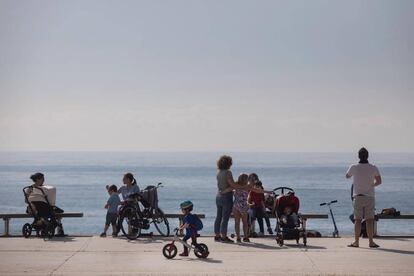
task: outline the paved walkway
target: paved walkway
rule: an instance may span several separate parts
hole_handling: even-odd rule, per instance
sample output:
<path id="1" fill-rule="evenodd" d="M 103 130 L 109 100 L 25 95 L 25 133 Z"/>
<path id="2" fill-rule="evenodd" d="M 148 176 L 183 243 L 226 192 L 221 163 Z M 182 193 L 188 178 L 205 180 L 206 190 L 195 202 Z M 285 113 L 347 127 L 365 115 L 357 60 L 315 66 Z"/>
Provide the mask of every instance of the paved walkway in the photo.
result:
<path id="1" fill-rule="evenodd" d="M 362 248 L 347 248 L 352 238 L 316 238 L 308 240 L 309 247 L 298 246 L 291 242 L 281 248 L 277 246 L 274 240 L 265 238 L 253 239 L 251 244 L 224 244 L 214 242 L 211 237 L 199 239 L 210 247 L 210 257 L 204 260 L 198 259 L 192 254 L 187 258 L 176 257 L 172 260 L 168 260 L 163 257 L 161 250 L 166 240 L 158 238 L 145 238 L 134 241 L 129 241 L 122 238 L 101 238 L 95 237 L 78 237 L 56 238 L 47 241 L 37 238 L 0 238 L 0 275 L 410 275 L 414 275 L 414 239 L 399 238 L 385 239 L 378 239 L 379 249 L 368 249 L 366 240 L 361 240 Z"/>

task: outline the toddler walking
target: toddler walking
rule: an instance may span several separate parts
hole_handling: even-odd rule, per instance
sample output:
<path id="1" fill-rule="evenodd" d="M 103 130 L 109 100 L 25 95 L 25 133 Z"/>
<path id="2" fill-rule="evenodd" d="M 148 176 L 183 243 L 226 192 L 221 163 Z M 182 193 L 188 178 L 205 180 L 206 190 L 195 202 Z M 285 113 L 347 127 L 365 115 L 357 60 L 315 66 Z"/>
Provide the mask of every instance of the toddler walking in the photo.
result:
<path id="1" fill-rule="evenodd" d="M 119 197 L 119 196 L 117 192 L 117 186 L 113 185 L 110 186 L 106 188 L 110 196 L 105 206 L 107 210 L 106 219 L 104 230 L 101 234 L 100 237 L 106 237 L 106 233 L 109 227 L 109 225 L 112 225 L 112 236 L 115 237 L 117 236 L 117 227 L 118 207 L 121 203 Z"/>

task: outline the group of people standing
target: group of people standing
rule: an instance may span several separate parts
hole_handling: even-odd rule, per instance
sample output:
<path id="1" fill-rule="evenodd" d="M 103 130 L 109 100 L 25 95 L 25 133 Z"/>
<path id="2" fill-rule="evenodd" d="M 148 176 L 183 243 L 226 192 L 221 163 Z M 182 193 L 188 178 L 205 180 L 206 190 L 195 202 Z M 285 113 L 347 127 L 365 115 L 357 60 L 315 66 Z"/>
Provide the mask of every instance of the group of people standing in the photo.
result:
<path id="1" fill-rule="evenodd" d="M 268 233 L 273 234 L 269 219 L 266 212 L 265 199 L 265 194 L 272 191 L 265 191 L 256 173 L 247 174 L 243 173 L 239 176 L 237 181 L 234 181 L 232 173 L 230 169 L 232 165 L 232 158 L 224 154 L 217 162 L 218 171 L 217 176 L 217 184 L 218 190 L 216 198 L 217 214 L 214 225 L 215 241 L 228 242 L 235 242 L 227 236 L 228 224 L 232 212 L 235 220 L 235 229 L 237 242 L 241 242 L 240 227 L 241 221 L 243 225 L 243 242 L 249 242 L 249 226 L 257 219 L 259 226 L 259 235 L 264 235 L 264 231 L 263 218 L 266 221 Z"/>
<path id="2" fill-rule="evenodd" d="M 245 174 L 241 174 L 235 182 L 232 173 L 230 169 L 232 165 L 232 158 L 226 155 L 222 155 L 217 162 L 218 173 L 217 174 L 217 187 L 218 189 L 216 199 L 217 213 L 214 226 L 215 235 L 214 240 L 217 241 L 233 243 L 234 241 L 227 236 L 228 230 L 228 223 L 232 213 L 235 219 L 235 230 L 237 238 L 237 242 L 241 242 L 240 231 L 240 221 L 242 221 L 244 234 L 243 241 L 249 243 L 249 226 L 257 218 L 260 230 L 260 234 L 264 234 L 263 218 L 267 224 L 269 235 L 272 231 L 266 211 L 265 200 L 264 194 L 271 192 L 264 190 L 261 182 L 255 172 L 249 175 Z M 373 241 L 374 231 L 375 201 L 375 187 L 382 183 L 381 177 L 378 168 L 368 162 L 369 154 L 367 148 L 361 148 L 358 153 L 359 162 L 350 166 L 346 174 L 346 178 L 353 178 L 352 191 L 352 197 L 354 212 L 355 225 L 354 229 L 355 241 L 348 247 L 359 247 L 359 239 L 361 235 L 361 226 L 364 218 L 366 224 L 370 248 L 380 247 Z"/>

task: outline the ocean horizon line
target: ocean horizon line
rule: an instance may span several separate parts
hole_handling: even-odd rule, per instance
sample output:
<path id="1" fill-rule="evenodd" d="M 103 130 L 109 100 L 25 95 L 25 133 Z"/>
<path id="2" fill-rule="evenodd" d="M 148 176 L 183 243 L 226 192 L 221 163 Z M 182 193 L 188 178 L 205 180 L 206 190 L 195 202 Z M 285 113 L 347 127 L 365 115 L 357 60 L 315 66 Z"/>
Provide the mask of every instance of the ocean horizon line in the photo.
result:
<path id="1" fill-rule="evenodd" d="M 127 150 L 0 150 L 0 154 L 3 153 L 148 153 L 152 154 L 163 153 L 185 153 L 192 154 L 196 153 L 219 154 L 356 154 L 357 151 L 187 151 L 183 150 L 161 151 Z M 394 151 L 374 151 L 374 154 L 401 154 L 414 155 L 414 151 L 410 152 Z"/>

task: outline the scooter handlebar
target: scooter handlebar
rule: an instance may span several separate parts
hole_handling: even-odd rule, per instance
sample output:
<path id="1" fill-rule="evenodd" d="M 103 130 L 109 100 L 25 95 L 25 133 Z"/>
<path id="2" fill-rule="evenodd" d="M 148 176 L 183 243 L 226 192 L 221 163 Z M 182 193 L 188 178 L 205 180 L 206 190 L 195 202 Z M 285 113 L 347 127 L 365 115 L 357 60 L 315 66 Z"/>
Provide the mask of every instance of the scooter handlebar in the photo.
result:
<path id="1" fill-rule="evenodd" d="M 337 203 L 338 201 L 337 200 L 333 200 L 333 201 L 321 203 L 320 206 L 322 206 L 329 205 L 333 203 Z"/>

